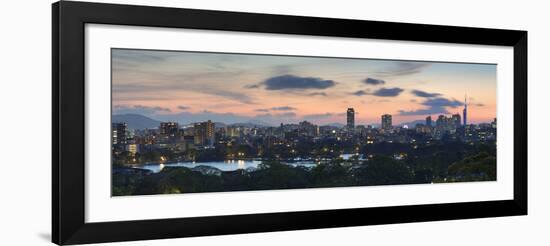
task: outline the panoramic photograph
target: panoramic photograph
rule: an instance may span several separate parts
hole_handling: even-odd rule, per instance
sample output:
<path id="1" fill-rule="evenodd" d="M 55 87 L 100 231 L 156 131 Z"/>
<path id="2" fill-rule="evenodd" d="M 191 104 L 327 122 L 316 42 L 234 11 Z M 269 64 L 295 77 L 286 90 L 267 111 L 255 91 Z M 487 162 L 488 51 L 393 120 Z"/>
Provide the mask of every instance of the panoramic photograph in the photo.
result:
<path id="1" fill-rule="evenodd" d="M 444 183 L 496 181 L 496 136 L 497 132 L 496 105 L 497 65 L 493 64 L 327 57 L 126 49 L 112 48 L 111 53 L 112 100 L 111 117 L 111 196 L 120 196 L 319 188 L 417 184 L 436 185 Z"/>

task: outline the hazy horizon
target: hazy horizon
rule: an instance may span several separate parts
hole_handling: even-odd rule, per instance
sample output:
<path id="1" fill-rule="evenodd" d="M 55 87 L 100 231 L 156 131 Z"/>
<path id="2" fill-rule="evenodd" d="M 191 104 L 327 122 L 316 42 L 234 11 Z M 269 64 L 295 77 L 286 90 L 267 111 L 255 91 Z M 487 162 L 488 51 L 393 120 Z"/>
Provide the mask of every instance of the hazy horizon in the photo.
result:
<path id="1" fill-rule="evenodd" d="M 355 125 L 379 124 L 381 114 L 392 114 L 394 125 L 417 120 L 422 120 L 430 114 L 434 120 L 439 115 L 462 114 L 464 96 L 468 94 L 468 123 L 491 122 L 496 115 L 496 64 L 476 64 L 409 61 L 285 56 L 141 50 L 112 49 L 112 100 L 113 114 L 136 113 L 161 121 L 190 122 L 208 120 L 231 124 L 251 121 L 261 121 L 276 125 L 280 123 L 295 123 L 306 120 L 319 125 L 334 123 L 345 124 L 347 107 L 355 108 Z"/>
<path id="2" fill-rule="evenodd" d="M 143 115 L 138 113 L 124 113 L 120 114 L 112 114 L 117 117 L 129 115 L 140 115 L 148 118 L 155 121 L 164 122 L 175 122 L 181 125 L 192 125 L 195 123 L 203 122 L 209 120 L 215 123 L 223 123 L 224 125 L 241 124 L 255 124 L 260 127 L 262 126 L 275 127 L 280 125 L 281 123 L 286 124 L 298 124 L 299 122 L 284 123 L 282 122 L 277 123 L 275 122 L 273 123 L 256 120 L 241 121 L 227 122 L 213 120 L 204 115 L 204 119 L 188 120 L 183 120 L 185 121 L 171 119 L 170 116 L 159 118 L 148 116 Z M 419 119 L 411 120 L 411 121 L 395 123 L 392 125 L 398 126 L 404 125 L 410 123 L 419 123 L 424 124 L 426 119 Z M 319 124 L 319 126 L 323 126 L 327 125 L 334 126 L 345 127 L 347 122 L 329 122 L 327 123 Z M 356 126 L 362 125 L 366 127 L 370 125 L 375 128 L 380 127 L 381 123 L 379 122 L 372 122 L 370 123 L 366 123 L 356 124 Z M 481 122 L 477 122 L 474 124 L 486 123 L 490 123 L 495 119 L 489 119 L 491 120 Z M 126 121 L 123 121 L 112 119 L 112 123 L 120 123 Z M 437 119 L 437 117 L 432 116 L 432 120 L 435 122 Z M 408 125 L 408 127 L 413 127 L 416 125 Z"/>

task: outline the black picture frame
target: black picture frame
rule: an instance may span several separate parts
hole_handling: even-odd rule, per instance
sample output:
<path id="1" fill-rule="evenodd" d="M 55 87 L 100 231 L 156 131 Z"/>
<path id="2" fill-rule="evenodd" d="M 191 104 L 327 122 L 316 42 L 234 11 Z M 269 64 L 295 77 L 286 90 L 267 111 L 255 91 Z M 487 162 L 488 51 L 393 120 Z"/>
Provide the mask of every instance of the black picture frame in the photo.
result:
<path id="1" fill-rule="evenodd" d="M 53 4 L 52 62 L 52 240 L 56 244 L 75 244 L 230 234 L 385 224 L 523 215 L 527 215 L 527 31 L 522 31 L 371 21 L 278 15 L 139 6 L 64 1 Z M 85 223 L 85 170 L 84 166 L 85 148 L 84 51 L 85 23 L 91 23 L 155 27 L 181 28 L 321 36 L 468 44 L 492 45 L 513 47 L 514 97 L 514 199 L 506 200 L 384 207 L 237 215 L 92 223 Z"/>

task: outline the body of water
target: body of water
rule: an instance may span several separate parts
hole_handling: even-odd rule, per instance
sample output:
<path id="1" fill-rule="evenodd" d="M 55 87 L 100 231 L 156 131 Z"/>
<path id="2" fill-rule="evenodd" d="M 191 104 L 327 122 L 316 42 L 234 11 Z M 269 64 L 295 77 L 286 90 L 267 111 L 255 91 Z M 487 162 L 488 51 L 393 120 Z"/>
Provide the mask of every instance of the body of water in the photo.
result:
<path id="1" fill-rule="evenodd" d="M 263 161 L 253 160 L 224 160 L 226 161 L 202 162 L 181 162 L 177 163 L 157 164 L 148 164 L 141 166 L 137 166 L 137 167 L 153 171 L 154 172 L 160 172 L 163 168 L 168 167 L 182 167 L 193 168 L 199 166 L 208 166 L 216 168 L 222 171 L 232 171 L 240 169 L 257 168 Z M 293 162 L 288 165 L 298 166 L 314 167 L 316 163 L 309 161 L 302 162 Z"/>
<path id="2" fill-rule="evenodd" d="M 263 162 L 259 160 L 223 160 L 225 161 L 201 162 L 185 162 L 171 163 L 161 164 L 163 163 L 148 164 L 136 167 L 149 170 L 156 173 L 161 171 L 165 167 L 182 167 L 193 168 L 199 166 L 208 166 L 216 168 L 222 171 L 232 171 L 240 169 L 255 168 Z M 313 167 L 319 164 L 312 160 L 301 160 L 284 163 L 293 166 L 298 166 Z M 341 157 L 345 160 L 347 160 L 354 155 L 352 154 L 342 154 Z"/>

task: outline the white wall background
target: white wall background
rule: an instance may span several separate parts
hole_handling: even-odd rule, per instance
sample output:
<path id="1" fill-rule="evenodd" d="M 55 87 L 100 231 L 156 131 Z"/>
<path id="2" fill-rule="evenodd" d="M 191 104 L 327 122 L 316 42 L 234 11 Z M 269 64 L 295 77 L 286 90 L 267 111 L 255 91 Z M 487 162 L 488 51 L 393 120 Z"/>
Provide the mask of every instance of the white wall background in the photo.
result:
<path id="1" fill-rule="evenodd" d="M 187 1 L 177 0 L 151 1 L 139 0 L 97 1 L 102 2 L 128 3 L 237 11 L 407 22 L 529 30 L 529 216 L 390 225 L 284 232 L 118 243 L 111 245 L 259 245 L 266 246 L 277 245 L 366 245 L 549 245 L 548 233 L 550 224 L 550 177 L 550 167 L 546 151 L 550 138 L 547 126 L 550 120 L 546 98 L 550 89 L 547 71 L 549 64 L 546 59 L 550 54 L 550 32 L 545 22 L 550 21 L 545 1 L 481 1 L 471 0 L 449 1 L 426 0 L 406 1 L 355 1 L 285 0 L 269 1 L 247 0 L 191 0 Z M 50 176 L 51 126 L 50 122 L 51 82 L 51 1 L 37 0 L 5 1 L 0 9 L 0 166 L 0 245 L 48 245 L 50 240 Z M 32 138 L 24 133 L 30 130 L 34 134 Z"/>

